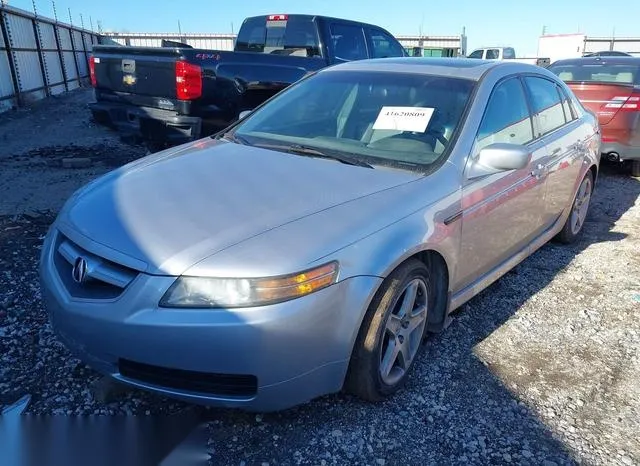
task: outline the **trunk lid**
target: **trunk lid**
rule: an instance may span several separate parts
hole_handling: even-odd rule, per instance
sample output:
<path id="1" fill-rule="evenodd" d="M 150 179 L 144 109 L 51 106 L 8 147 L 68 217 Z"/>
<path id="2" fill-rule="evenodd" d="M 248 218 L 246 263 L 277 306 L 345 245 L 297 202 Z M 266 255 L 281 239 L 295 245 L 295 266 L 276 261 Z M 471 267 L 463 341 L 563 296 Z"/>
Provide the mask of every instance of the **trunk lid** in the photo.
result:
<path id="1" fill-rule="evenodd" d="M 634 86 L 626 84 L 594 83 L 567 83 L 577 97 L 585 107 L 592 111 L 598 116 L 599 122 L 603 126 L 608 124 L 617 114 L 627 102 L 634 92 Z"/>
<path id="2" fill-rule="evenodd" d="M 632 109 L 632 104 L 638 104 L 635 100 L 637 94 L 633 95 L 636 87 L 640 84 L 640 64 L 636 59 L 628 58 L 585 58 L 578 60 L 561 60 L 547 68 L 567 84 L 585 107 L 595 113 L 598 117 L 600 125 L 604 126 L 611 122 L 621 109 Z"/>

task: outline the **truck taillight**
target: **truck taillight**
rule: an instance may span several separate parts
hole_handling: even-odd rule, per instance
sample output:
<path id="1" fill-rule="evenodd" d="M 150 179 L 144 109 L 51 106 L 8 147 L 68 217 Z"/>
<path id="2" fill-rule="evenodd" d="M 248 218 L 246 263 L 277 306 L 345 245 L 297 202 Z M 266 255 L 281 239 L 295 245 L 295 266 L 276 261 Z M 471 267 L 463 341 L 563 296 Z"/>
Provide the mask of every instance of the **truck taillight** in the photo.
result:
<path id="1" fill-rule="evenodd" d="M 89 61 L 90 78 L 92 87 L 97 87 L 97 81 L 95 69 L 96 58 L 94 56 L 90 56 Z"/>
<path id="2" fill-rule="evenodd" d="M 640 92 L 635 92 L 628 96 L 619 96 L 615 97 L 608 103 L 604 105 L 604 108 L 611 110 L 619 109 L 619 111 L 625 111 L 636 112 L 640 111 Z"/>
<path id="3" fill-rule="evenodd" d="M 180 100 L 193 100 L 202 97 L 202 70 L 200 66 L 183 61 L 176 61 L 176 86 L 177 98 Z"/>

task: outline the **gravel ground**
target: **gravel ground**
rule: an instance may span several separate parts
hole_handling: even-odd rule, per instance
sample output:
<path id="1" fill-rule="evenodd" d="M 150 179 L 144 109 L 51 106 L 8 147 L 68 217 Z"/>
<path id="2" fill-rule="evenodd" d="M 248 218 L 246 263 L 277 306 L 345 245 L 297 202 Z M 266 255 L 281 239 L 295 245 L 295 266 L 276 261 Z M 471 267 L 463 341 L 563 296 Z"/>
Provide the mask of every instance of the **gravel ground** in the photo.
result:
<path id="1" fill-rule="evenodd" d="M 345 395 L 329 396 L 285 412 L 261 415 L 224 410 L 202 409 L 209 420 L 209 446 L 213 464 L 463 464 L 640 464 L 640 228 L 640 181 L 605 168 L 595 195 L 582 240 L 569 247 L 550 243 L 460 310 L 448 330 L 429 339 L 404 391 L 381 405 L 369 405 Z M 111 168 L 143 154 L 143 150 L 122 145 L 112 133 L 90 125 L 85 105 L 91 95 L 83 90 L 20 114 L 0 116 L 0 378 L 0 405 L 12 403 L 27 393 L 33 396 L 27 412 L 38 414 L 156 414 L 181 412 L 189 406 L 133 389 L 106 404 L 95 400 L 90 389 L 99 376 L 69 355 L 51 333 L 40 303 L 36 269 L 41 239 L 59 206 L 75 188 Z M 89 168 L 65 169 L 60 165 L 68 155 L 93 158 Z"/>

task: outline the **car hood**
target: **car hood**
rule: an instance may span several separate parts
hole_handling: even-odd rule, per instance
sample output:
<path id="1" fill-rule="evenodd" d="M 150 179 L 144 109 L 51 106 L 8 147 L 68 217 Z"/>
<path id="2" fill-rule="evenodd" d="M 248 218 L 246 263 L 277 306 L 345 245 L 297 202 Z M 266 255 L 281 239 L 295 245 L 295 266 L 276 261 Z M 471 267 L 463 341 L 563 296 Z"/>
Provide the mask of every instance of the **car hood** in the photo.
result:
<path id="1" fill-rule="evenodd" d="M 85 245 L 88 240 L 102 250 L 111 250 L 137 260 L 140 270 L 151 274 L 180 275 L 192 265 L 211 255 L 275 228 L 344 203 L 405 184 L 421 176 L 406 171 L 375 169 L 346 165 L 335 161 L 294 155 L 222 141 L 205 140 L 149 156 L 117 170 L 92 183 L 72 197 L 61 212 L 58 222 L 62 230 L 82 237 Z"/>

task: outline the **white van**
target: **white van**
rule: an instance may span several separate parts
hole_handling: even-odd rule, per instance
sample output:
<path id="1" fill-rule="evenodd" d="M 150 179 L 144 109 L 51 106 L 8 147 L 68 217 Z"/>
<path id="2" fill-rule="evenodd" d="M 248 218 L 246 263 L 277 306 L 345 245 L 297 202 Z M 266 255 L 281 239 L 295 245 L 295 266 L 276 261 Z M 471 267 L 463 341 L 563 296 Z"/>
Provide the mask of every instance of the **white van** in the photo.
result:
<path id="1" fill-rule="evenodd" d="M 527 58 L 516 58 L 515 50 L 511 47 L 486 47 L 482 48 L 476 49 L 466 58 L 492 60 L 509 60 L 517 62 L 533 64 L 542 67 L 547 67 L 550 63 L 550 59 L 546 57 L 544 58 L 537 57 Z"/>
<path id="2" fill-rule="evenodd" d="M 490 60 L 495 60 L 516 59 L 515 49 L 511 47 L 487 47 L 477 49 L 467 56 L 467 58 L 483 59 Z"/>

